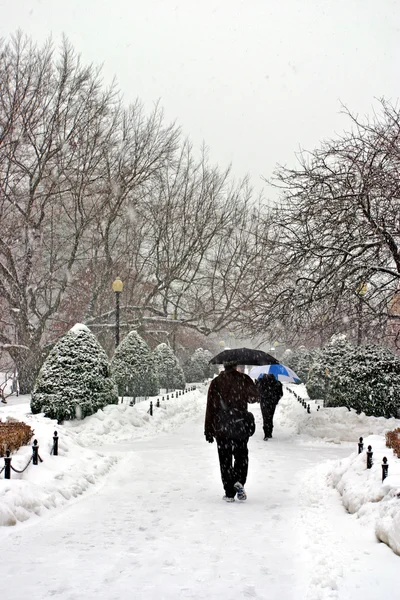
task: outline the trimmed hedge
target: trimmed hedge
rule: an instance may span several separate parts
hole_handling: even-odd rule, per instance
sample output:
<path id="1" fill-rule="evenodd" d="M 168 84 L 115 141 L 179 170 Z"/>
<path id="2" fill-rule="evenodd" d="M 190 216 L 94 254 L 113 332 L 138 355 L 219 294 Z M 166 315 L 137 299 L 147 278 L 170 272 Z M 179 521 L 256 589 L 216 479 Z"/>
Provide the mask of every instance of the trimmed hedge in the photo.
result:
<path id="1" fill-rule="evenodd" d="M 34 432 L 30 426 L 23 422 L 0 422 L 0 457 L 4 457 L 7 449 L 11 452 L 15 452 L 21 447 L 29 444 L 34 434 Z"/>
<path id="2" fill-rule="evenodd" d="M 400 457 L 400 428 L 398 428 L 394 430 L 386 433 L 386 445 L 389 449 L 390 447 L 399 459 Z"/>

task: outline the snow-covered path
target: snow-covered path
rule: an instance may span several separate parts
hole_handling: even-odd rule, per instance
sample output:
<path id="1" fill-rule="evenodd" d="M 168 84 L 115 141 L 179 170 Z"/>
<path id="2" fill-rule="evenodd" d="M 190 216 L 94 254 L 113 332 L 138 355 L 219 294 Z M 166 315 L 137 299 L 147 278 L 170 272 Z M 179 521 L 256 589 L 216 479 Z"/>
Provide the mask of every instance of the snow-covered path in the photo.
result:
<path id="1" fill-rule="evenodd" d="M 349 447 L 317 443 L 301 444 L 289 432 L 277 427 L 274 439 L 269 443 L 262 442 L 260 426 L 250 442 L 250 464 L 247 503 L 223 504 L 216 447 L 205 443 L 202 435 L 203 419 L 198 417 L 195 421 L 186 423 L 174 432 L 122 446 L 102 448 L 103 452 L 120 453 L 123 457 L 101 486 L 62 509 L 5 531 L 0 576 L 6 600 L 58 598 L 62 600 L 126 600 L 130 599 L 163 600 L 201 598 L 235 600 L 239 598 L 315 600 L 333 599 L 344 600 L 373 600 L 384 591 L 382 579 L 393 580 L 400 560 L 388 548 L 368 535 L 343 509 L 337 492 L 326 487 L 324 475 L 327 460 L 349 455 Z M 376 574 L 369 572 L 367 583 L 364 572 L 376 568 Z"/>

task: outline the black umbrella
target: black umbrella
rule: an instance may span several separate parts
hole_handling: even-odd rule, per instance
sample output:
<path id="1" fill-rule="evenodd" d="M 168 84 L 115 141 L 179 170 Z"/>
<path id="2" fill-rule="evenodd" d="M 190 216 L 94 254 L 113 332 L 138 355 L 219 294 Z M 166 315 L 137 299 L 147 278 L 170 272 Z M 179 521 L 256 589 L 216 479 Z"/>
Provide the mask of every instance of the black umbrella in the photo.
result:
<path id="1" fill-rule="evenodd" d="M 263 351 L 254 349 L 244 348 L 237 348 L 235 349 L 226 349 L 218 354 L 210 360 L 210 364 L 221 364 L 232 363 L 240 365 L 259 365 L 280 364 L 278 360 L 271 355 Z"/>

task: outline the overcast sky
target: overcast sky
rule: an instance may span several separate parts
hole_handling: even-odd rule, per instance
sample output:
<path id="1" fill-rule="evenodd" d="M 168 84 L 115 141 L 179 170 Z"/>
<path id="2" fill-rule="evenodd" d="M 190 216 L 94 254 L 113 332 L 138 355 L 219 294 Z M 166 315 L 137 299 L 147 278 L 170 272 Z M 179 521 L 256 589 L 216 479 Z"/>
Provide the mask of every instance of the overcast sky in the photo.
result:
<path id="1" fill-rule="evenodd" d="M 340 112 L 342 102 L 354 111 L 363 114 L 371 112 L 375 97 L 385 96 L 397 102 L 399 95 L 400 26 L 400 2 L 395 0 L 65 0 L 0 0 L 1 15 L 0 32 L 4 38 L 20 28 L 40 43 L 51 34 L 56 42 L 65 33 L 85 62 L 103 63 L 106 81 L 115 75 L 127 102 L 139 97 L 149 109 L 155 101 L 160 100 L 167 118 L 178 122 L 197 147 L 204 141 L 210 148 L 211 158 L 223 167 L 232 161 L 234 174 L 239 177 L 248 172 L 256 189 L 263 187 L 261 176 L 270 177 L 276 163 L 294 164 L 294 154 L 300 147 L 313 148 L 323 139 L 343 130 L 347 124 Z"/>

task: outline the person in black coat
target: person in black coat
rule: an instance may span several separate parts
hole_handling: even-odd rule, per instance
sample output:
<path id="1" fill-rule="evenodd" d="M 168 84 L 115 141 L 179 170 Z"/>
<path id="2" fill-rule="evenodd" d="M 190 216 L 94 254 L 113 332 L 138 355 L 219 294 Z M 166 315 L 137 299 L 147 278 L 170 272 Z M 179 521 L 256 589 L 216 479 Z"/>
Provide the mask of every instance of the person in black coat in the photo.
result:
<path id="1" fill-rule="evenodd" d="M 233 502 L 236 495 L 239 502 L 248 499 L 244 486 L 246 482 L 248 470 L 248 438 L 238 441 L 230 439 L 229 432 L 221 433 L 218 429 L 218 420 L 222 413 L 227 412 L 231 409 L 247 412 L 248 404 L 259 401 L 259 397 L 257 387 L 249 376 L 238 371 L 236 364 L 224 364 L 225 369 L 217 377 L 213 379 L 209 387 L 206 411 L 204 433 L 207 442 L 212 443 L 216 438 L 221 473 L 221 477 L 225 492 L 223 499 L 227 502 Z"/>
<path id="2" fill-rule="evenodd" d="M 276 407 L 283 394 L 283 388 L 281 382 L 276 379 L 273 374 L 263 374 L 256 382 L 259 391 L 260 399 L 260 403 L 263 420 L 264 438 L 265 442 L 272 437 L 273 425 L 273 419 Z"/>

